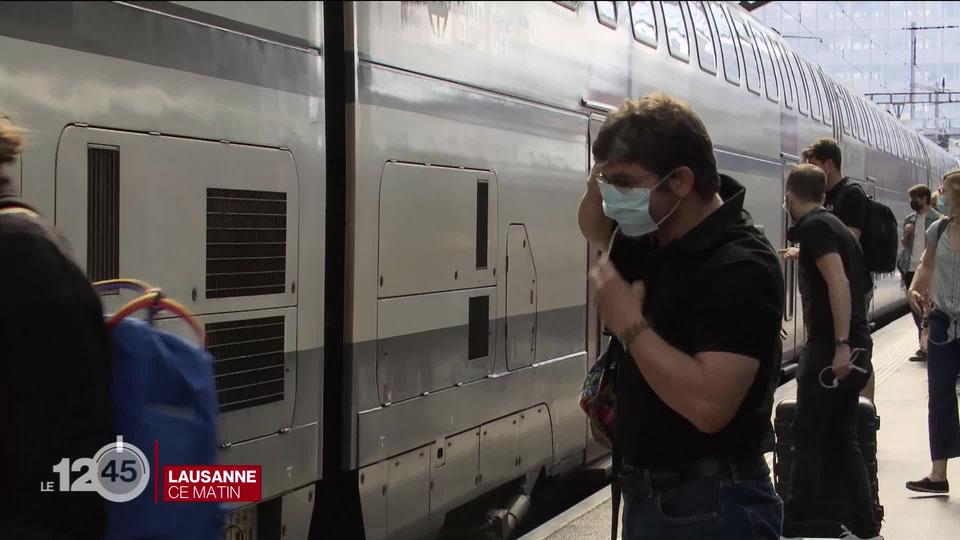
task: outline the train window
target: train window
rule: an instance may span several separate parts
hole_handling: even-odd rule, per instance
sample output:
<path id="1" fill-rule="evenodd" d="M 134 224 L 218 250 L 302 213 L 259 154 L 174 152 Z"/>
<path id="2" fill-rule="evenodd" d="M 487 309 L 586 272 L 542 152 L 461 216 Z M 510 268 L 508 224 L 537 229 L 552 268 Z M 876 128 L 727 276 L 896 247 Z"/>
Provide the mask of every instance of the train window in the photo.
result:
<path id="1" fill-rule="evenodd" d="M 841 126 L 844 133 L 850 135 L 851 118 L 850 118 L 846 103 L 838 86 L 834 84 L 833 89 L 834 96 L 836 97 L 837 109 L 839 113 Z"/>
<path id="2" fill-rule="evenodd" d="M 751 27 L 755 41 L 760 52 L 761 64 L 763 70 L 767 97 L 772 101 L 776 102 L 779 100 L 778 81 L 768 43 L 762 33 L 754 27 Z"/>
<path id="3" fill-rule="evenodd" d="M 773 49 L 778 66 L 781 79 L 783 82 L 785 105 L 789 108 L 794 108 L 796 100 L 796 85 L 792 74 L 786 64 L 783 50 L 780 44 L 771 38 L 770 43 Z"/>
<path id="4" fill-rule="evenodd" d="M 690 48 L 684 16 L 678 1 L 662 1 L 661 6 L 663 13 L 667 35 L 668 48 L 671 55 L 680 60 L 689 61 L 690 53 Z"/>
<path id="5" fill-rule="evenodd" d="M 882 136 L 884 141 L 884 149 L 889 153 L 893 153 L 892 144 L 891 133 L 887 117 L 885 113 L 880 113 L 880 120 Z"/>
<path id="6" fill-rule="evenodd" d="M 867 121 L 864 104 L 859 97 L 854 95 L 852 98 L 856 106 L 861 126 L 861 139 L 865 142 L 869 142 L 870 127 Z"/>
<path id="7" fill-rule="evenodd" d="M 842 90 L 848 103 L 851 117 L 853 134 L 861 141 L 865 139 L 864 134 L 864 129 L 855 97 L 851 96 L 849 92 L 844 88 Z"/>
<path id="8" fill-rule="evenodd" d="M 595 1 L 596 12 L 599 23 L 614 29 L 616 28 L 617 20 L 617 9 L 615 1 Z"/>
<path id="9" fill-rule="evenodd" d="M 869 105 L 863 102 L 863 107 L 868 125 L 868 135 L 870 144 L 875 148 L 879 148 L 879 143 L 875 120 L 872 114 L 873 112 Z"/>
<path id="10" fill-rule="evenodd" d="M 556 1 L 554 2 L 573 11 L 577 11 L 579 5 L 579 1 Z"/>
<path id="11" fill-rule="evenodd" d="M 846 88 L 840 87 L 848 103 L 853 124 L 853 133 L 859 140 L 864 141 L 866 140 L 865 131 L 865 127 L 862 121 L 862 117 L 856 97 L 851 95 L 849 91 Z"/>
<path id="12" fill-rule="evenodd" d="M 810 64 L 803 60 L 797 58 L 808 84 L 807 88 L 809 93 L 811 109 L 811 116 L 817 120 L 821 120 L 821 107 L 828 109 L 829 105 L 821 102 L 822 90 L 819 90 L 819 86 L 817 82 L 817 78 Z"/>
<path id="13" fill-rule="evenodd" d="M 744 23 L 735 14 L 731 14 L 733 22 L 741 48 L 744 60 L 747 86 L 748 90 L 759 95 L 761 91 L 761 84 L 759 62 L 752 39 Z"/>
<path id="14" fill-rule="evenodd" d="M 709 73 L 716 74 L 718 69 L 717 62 L 717 57 L 714 43 L 712 30 L 709 24 L 705 8 L 703 2 L 695 1 L 687 4 L 690 9 L 697 45 L 698 56 L 701 68 Z"/>
<path id="15" fill-rule="evenodd" d="M 709 2 L 710 9 L 720 40 L 720 49 L 724 67 L 725 76 L 728 81 L 736 85 L 740 85 L 740 71 L 739 60 L 730 24 L 721 6 L 716 2 Z"/>
<path id="16" fill-rule="evenodd" d="M 798 93 L 797 97 L 798 101 L 798 109 L 800 113 L 806 116 L 810 113 L 810 106 L 806 75 L 801 68 L 795 53 L 789 50 L 785 52 L 788 60 L 789 68 L 792 72 Z"/>
<path id="17" fill-rule="evenodd" d="M 646 44 L 655 48 L 658 46 L 658 37 L 656 19 L 654 12 L 653 2 L 649 1 L 630 1 L 629 7 L 632 23 L 634 37 L 638 41 Z"/>
<path id="18" fill-rule="evenodd" d="M 830 96 L 828 94 L 828 86 L 822 72 L 815 70 L 812 65 L 807 64 L 815 74 L 814 78 L 815 78 L 817 89 L 822 107 L 823 120 L 826 125 L 831 126 L 833 125 L 833 119 Z"/>
<path id="19" fill-rule="evenodd" d="M 867 109 L 869 114 L 872 127 L 873 131 L 874 143 L 875 148 L 880 149 L 882 146 L 881 135 L 877 118 L 877 114 L 876 110 L 872 106 L 868 106 Z"/>

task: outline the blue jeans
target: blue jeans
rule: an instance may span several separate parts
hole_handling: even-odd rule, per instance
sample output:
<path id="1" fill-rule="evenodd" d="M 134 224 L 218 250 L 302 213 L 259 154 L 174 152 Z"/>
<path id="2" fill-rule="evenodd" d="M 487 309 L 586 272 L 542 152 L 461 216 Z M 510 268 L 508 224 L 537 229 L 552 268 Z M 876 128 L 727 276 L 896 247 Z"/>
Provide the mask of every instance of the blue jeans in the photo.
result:
<path id="1" fill-rule="evenodd" d="M 943 313 L 935 310 L 929 317 L 930 328 L 928 346 L 928 408 L 929 442 L 932 461 L 960 457 L 960 419 L 958 419 L 958 405 L 956 393 L 957 378 L 960 373 L 960 340 L 947 341 L 949 318 Z"/>
<path id="2" fill-rule="evenodd" d="M 732 480 L 713 477 L 700 479 L 648 496 L 629 496 L 624 493 L 623 540 L 779 540 L 783 514 L 783 505 L 769 478 Z"/>

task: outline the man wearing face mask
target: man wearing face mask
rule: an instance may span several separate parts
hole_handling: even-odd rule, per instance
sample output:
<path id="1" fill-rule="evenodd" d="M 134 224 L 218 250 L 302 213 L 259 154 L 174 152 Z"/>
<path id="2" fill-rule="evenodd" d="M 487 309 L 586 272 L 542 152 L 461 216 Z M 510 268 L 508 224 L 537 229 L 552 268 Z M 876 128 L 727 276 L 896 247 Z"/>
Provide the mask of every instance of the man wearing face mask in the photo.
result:
<path id="1" fill-rule="evenodd" d="M 904 249 L 900 253 L 897 266 L 901 274 L 905 290 L 909 288 L 922 257 L 925 247 L 925 237 L 924 232 L 943 216 L 930 206 L 932 192 L 926 185 L 916 185 L 909 189 L 910 205 L 914 212 L 905 218 L 901 242 Z M 919 336 L 921 331 L 923 314 L 911 309 Z M 918 348 L 917 352 L 909 360 L 914 361 L 921 361 L 926 359 L 926 354 L 922 348 Z M 920 228 L 920 234 L 915 234 L 918 223 Z"/>
<path id="2" fill-rule="evenodd" d="M 614 335 L 608 351 L 618 359 L 616 381 L 616 410 L 613 440 L 624 501 L 623 539 L 779 539 L 783 505 L 773 488 L 763 454 L 772 450 L 771 408 L 780 366 L 783 301 L 782 275 L 776 253 L 743 209 L 745 189 L 731 178 L 718 173 L 711 140 L 701 120 L 686 104 L 660 93 L 626 103 L 607 118 L 592 147 L 597 165 L 592 172 L 578 213 L 581 230 L 591 244 L 607 252 L 590 274 L 602 320 Z"/>
<path id="3" fill-rule="evenodd" d="M 789 240 L 802 246 L 799 258 L 800 288 L 807 339 L 800 356 L 797 378 L 797 411 L 793 426 L 794 462 L 791 476 L 792 495 L 787 501 L 784 524 L 784 537 L 800 536 L 809 523 L 823 520 L 815 506 L 823 495 L 824 464 L 831 460 L 843 476 L 832 483 L 839 487 L 841 500 L 848 501 L 852 510 L 843 520 L 850 539 L 877 537 L 880 524 L 875 512 L 867 466 L 858 444 L 856 418 L 860 391 L 866 384 L 872 370 L 871 361 L 872 342 L 867 321 L 864 297 L 870 279 L 858 241 L 840 219 L 822 207 L 828 178 L 817 166 L 806 164 L 797 167 L 788 175 L 784 206 L 795 223 L 788 233 Z M 839 524 L 833 532 L 842 533 Z"/>

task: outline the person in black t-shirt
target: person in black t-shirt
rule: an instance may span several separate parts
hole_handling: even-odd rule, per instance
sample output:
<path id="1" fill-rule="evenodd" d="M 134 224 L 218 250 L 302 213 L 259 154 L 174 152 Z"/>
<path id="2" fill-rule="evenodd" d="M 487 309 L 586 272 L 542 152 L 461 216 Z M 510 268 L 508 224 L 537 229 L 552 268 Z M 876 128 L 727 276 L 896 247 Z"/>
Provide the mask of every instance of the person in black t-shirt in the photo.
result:
<path id="1" fill-rule="evenodd" d="M 744 212 L 745 189 L 731 178 L 718 173 L 711 141 L 699 117 L 685 104 L 661 93 L 626 103 L 607 118 L 592 147 L 596 163 L 580 207 L 579 222 L 586 239 L 608 252 L 590 273 L 601 317 L 615 337 L 607 352 L 617 358 L 615 427 L 613 437 L 619 479 L 624 493 L 623 539 L 779 539 L 783 505 L 772 486 L 763 454 L 772 450 L 771 408 L 780 368 L 783 283 L 777 254 Z"/>
<path id="2" fill-rule="evenodd" d="M 869 202 L 865 192 L 842 173 L 842 151 L 837 141 L 831 138 L 823 138 L 814 142 L 803 151 L 804 162 L 815 165 L 825 173 L 827 178 L 826 195 L 823 204 L 826 210 L 838 217 L 859 242 L 862 232 L 867 225 Z M 869 285 L 864 295 L 865 310 L 868 311 L 873 295 L 873 285 L 872 276 L 868 271 Z M 873 401 L 875 388 L 874 378 L 872 374 L 861 394 Z M 794 246 L 782 251 L 785 260 L 796 260 L 799 256 L 800 247 Z"/>
<path id="3" fill-rule="evenodd" d="M 868 471 L 858 444 L 856 421 L 859 393 L 872 371 L 871 360 L 872 345 L 863 298 L 870 282 L 860 246 L 855 238 L 839 219 L 821 206 L 827 181 L 824 173 L 814 165 L 800 165 L 791 172 L 786 183 L 785 207 L 795 221 L 787 237 L 803 246 L 799 256 L 800 282 L 804 322 L 807 329 L 808 340 L 801 353 L 797 379 L 797 414 L 793 427 L 795 459 L 791 477 L 792 495 L 787 501 L 783 536 L 797 536 L 795 528 L 818 517 L 812 507 L 822 495 L 824 464 L 830 460 L 845 477 L 838 483 L 845 489 L 842 498 L 852 502 L 848 526 L 859 538 L 871 538 L 879 534 L 879 521 L 875 515 Z"/>

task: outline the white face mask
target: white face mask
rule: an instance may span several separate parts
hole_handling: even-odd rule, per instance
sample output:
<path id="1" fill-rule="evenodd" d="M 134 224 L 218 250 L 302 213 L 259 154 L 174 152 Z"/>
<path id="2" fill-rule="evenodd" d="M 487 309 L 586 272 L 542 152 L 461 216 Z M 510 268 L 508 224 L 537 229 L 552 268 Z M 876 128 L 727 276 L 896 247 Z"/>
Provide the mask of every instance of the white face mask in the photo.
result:
<path id="1" fill-rule="evenodd" d="M 654 221 L 649 213 L 649 209 L 651 193 L 666 181 L 671 173 L 660 179 L 653 188 L 622 188 L 614 186 L 606 182 L 599 182 L 603 201 L 602 206 L 605 215 L 616 222 L 620 230 L 625 236 L 636 237 L 654 232 L 664 222 L 670 217 L 680 204 L 680 199 L 671 211 L 659 221 Z"/>
<path id="2" fill-rule="evenodd" d="M 835 389 L 839 387 L 840 381 L 835 375 L 833 378 L 832 383 L 824 383 L 824 376 L 827 372 L 832 370 L 832 366 L 828 366 L 822 369 L 818 375 L 818 381 L 821 386 L 826 389 Z M 865 352 L 867 349 L 860 348 L 856 348 L 851 351 L 851 369 L 867 375 L 868 370 L 862 367 L 855 365 L 854 363 L 859 354 Z"/>

